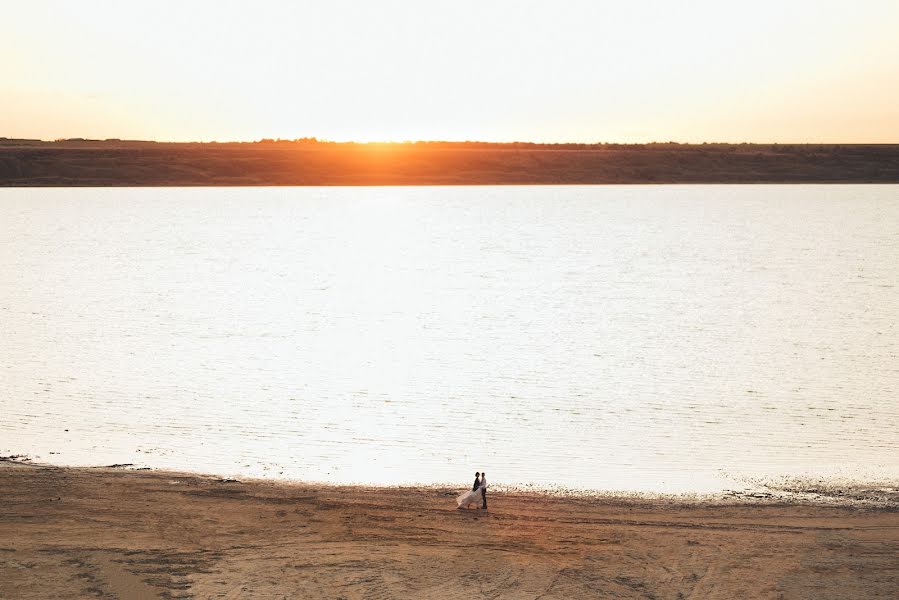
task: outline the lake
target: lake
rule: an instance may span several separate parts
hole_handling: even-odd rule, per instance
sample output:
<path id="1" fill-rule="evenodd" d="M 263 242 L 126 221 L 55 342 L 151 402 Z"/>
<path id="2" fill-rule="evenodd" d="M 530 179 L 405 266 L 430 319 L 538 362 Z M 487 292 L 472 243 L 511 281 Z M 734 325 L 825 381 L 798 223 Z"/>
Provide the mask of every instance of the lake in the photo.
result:
<path id="1" fill-rule="evenodd" d="M 645 186 L 0 189 L 0 454 L 28 454 L 34 461 L 76 466 L 120 463 L 221 474 L 344 483 L 469 483 L 477 469 L 489 472 L 491 483 L 552 488 L 662 492 L 713 492 L 787 478 L 864 481 L 899 479 L 899 185 L 663 185 Z"/>

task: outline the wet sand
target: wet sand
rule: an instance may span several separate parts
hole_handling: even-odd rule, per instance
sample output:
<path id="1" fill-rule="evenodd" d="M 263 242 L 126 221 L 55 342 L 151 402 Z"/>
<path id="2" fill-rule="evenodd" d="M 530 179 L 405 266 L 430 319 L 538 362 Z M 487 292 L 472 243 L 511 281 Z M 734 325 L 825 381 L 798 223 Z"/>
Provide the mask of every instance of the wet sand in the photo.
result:
<path id="1" fill-rule="evenodd" d="M 0 598 L 456 598 L 470 596 L 489 598 L 895 598 L 899 576 L 899 513 L 896 509 L 746 502 L 723 504 L 540 496 L 517 493 L 491 493 L 489 511 L 455 509 L 454 498 L 461 490 L 329 487 L 263 482 L 237 482 L 186 474 L 116 469 L 70 469 L 3 461 L 0 465 Z"/>

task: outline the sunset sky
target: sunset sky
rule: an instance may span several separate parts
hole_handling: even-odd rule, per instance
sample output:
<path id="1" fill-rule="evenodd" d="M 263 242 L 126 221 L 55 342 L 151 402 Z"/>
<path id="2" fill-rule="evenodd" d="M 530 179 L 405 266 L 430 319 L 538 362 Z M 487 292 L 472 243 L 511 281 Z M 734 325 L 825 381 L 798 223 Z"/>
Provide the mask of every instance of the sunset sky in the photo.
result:
<path id="1" fill-rule="evenodd" d="M 89 0 L 61 2 L 0 0 L 0 136 L 50 139 L 72 137 L 174 140 L 245 140 L 313 136 L 335 140 L 447 140 L 623 142 L 665 141 L 840 142 L 899 142 L 899 0 L 704 1 L 428 2 L 276 2 Z"/>

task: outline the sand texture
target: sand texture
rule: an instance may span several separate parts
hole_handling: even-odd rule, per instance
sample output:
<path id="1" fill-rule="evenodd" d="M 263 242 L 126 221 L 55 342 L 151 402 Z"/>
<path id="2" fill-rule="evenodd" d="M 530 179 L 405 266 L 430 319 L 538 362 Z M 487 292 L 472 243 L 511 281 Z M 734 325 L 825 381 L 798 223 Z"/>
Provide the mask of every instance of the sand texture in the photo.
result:
<path id="1" fill-rule="evenodd" d="M 658 501 L 542 497 L 537 495 L 492 493 L 489 511 L 455 509 L 453 499 L 461 490 L 372 489 L 229 481 L 184 474 L 116 469 L 70 469 L 0 462 L 0 599 L 96 598 L 516 598 L 895 598 L 899 587 L 899 513 L 894 509 L 761 504 L 680 504 Z"/>

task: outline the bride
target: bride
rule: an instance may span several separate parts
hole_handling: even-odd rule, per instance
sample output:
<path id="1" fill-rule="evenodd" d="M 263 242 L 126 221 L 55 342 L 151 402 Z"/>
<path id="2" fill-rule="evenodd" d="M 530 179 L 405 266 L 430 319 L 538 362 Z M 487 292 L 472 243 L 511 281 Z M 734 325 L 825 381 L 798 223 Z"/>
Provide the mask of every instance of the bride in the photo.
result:
<path id="1" fill-rule="evenodd" d="M 486 476 L 482 480 L 480 472 L 476 472 L 475 480 L 472 489 L 464 493 L 457 497 L 457 507 L 461 509 L 466 508 L 471 504 L 477 505 L 482 500 L 482 493 L 481 488 L 486 488 Z"/>

